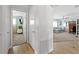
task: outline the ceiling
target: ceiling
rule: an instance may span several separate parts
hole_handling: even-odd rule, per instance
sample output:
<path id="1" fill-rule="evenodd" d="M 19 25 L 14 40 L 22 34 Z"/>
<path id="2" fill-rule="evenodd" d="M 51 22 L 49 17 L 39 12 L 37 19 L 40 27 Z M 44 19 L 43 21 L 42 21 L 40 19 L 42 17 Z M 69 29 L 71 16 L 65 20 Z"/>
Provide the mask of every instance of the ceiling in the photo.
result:
<path id="1" fill-rule="evenodd" d="M 53 16 L 54 18 L 58 18 L 58 19 L 63 17 L 64 16 L 70 16 L 75 15 L 79 15 L 79 5 L 51 5 L 51 6 L 53 9 Z M 22 11 L 26 11 L 24 12 L 28 11 L 29 8 L 31 8 L 31 5 L 11 5 L 11 8 L 19 11 L 19 10 Z"/>
<path id="2" fill-rule="evenodd" d="M 25 11 L 29 11 L 27 10 L 32 6 L 30 5 L 11 5 L 11 8 L 14 10 L 23 11 L 27 12 Z"/>
<path id="3" fill-rule="evenodd" d="M 53 9 L 54 18 L 62 18 L 63 16 L 67 16 L 70 15 L 68 16 L 72 15 L 76 15 L 77 14 L 78 16 L 79 12 L 79 6 L 77 5 L 57 5 L 55 6 L 55 5 L 50 7 L 54 8 Z"/>

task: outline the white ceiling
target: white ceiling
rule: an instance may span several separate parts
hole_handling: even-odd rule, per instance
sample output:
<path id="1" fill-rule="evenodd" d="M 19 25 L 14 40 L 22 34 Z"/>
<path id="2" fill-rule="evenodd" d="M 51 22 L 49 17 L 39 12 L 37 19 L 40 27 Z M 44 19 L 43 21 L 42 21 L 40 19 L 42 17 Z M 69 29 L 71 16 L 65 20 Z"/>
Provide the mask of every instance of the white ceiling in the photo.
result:
<path id="1" fill-rule="evenodd" d="M 51 5 L 51 6 L 53 9 L 53 14 L 54 18 L 62 18 L 64 16 L 77 15 L 79 15 L 79 6 L 77 5 Z M 15 9 L 13 10 L 17 10 L 20 11 L 18 10 L 23 11 L 27 11 L 30 7 L 31 9 L 31 5 L 11 5 L 11 8 Z"/>
<path id="2" fill-rule="evenodd" d="M 27 14 L 24 12 L 13 10 L 12 15 L 13 13 L 13 17 L 18 16 L 23 16 L 23 17 Z"/>
<path id="3" fill-rule="evenodd" d="M 14 10 L 22 11 L 26 12 L 31 6 L 32 5 L 11 5 L 11 8 Z"/>
<path id="4" fill-rule="evenodd" d="M 78 16 L 79 12 L 79 7 L 77 6 L 76 8 L 75 5 L 60 5 L 52 7 L 54 10 L 53 9 L 54 13 L 53 11 L 54 17 L 54 18 L 58 18 L 56 17 L 61 18 L 64 16 L 71 15 L 73 15 L 77 13 Z"/>

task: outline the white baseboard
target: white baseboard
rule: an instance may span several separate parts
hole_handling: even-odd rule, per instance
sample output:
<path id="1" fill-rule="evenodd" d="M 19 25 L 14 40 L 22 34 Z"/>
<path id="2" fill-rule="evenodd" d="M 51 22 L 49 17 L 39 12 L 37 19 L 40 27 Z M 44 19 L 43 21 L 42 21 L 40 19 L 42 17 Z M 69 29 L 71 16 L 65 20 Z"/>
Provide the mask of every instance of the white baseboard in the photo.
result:
<path id="1" fill-rule="evenodd" d="M 53 48 L 52 48 L 47 52 L 49 53 L 53 51 Z"/>
<path id="2" fill-rule="evenodd" d="M 35 50 L 34 49 L 35 54 L 37 54 L 39 53 Z"/>

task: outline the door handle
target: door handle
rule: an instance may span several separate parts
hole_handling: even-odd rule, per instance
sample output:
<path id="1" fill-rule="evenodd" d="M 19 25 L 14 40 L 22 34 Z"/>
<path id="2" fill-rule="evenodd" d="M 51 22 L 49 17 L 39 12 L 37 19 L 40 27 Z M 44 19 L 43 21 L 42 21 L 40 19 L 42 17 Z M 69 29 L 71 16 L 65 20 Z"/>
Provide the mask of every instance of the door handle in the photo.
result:
<path id="1" fill-rule="evenodd" d="M 35 33 L 37 31 L 31 31 Z"/>
<path id="2" fill-rule="evenodd" d="M 0 33 L 1 36 L 3 34 L 1 33 Z"/>
<path id="3" fill-rule="evenodd" d="M 8 31 L 7 33 L 9 33 Z"/>

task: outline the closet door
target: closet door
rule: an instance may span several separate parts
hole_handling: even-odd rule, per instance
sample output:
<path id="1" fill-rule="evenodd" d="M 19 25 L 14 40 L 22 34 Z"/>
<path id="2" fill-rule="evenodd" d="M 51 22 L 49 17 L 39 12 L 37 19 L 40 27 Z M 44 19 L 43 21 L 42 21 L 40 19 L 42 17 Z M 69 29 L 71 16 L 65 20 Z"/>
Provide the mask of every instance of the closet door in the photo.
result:
<path id="1" fill-rule="evenodd" d="M 2 35 L 1 30 L 1 26 L 0 27 L 0 55 L 2 52 Z M 1 21 L 1 20 L 0 19 L 0 21 Z M 1 22 L 0 24 L 1 25 Z"/>
<path id="2" fill-rule="evenodd" d="M 5 5 L 3 6 L 2 7 L 2 17 L 3 23 L 2 21 L 3 25 L 3 53 L 8 53 L 8 49 L 9 49 L 11 44 L 9 43 L 11 43 L 10 40 L 11 40 L 10 37 L 10 22 L 11 24 L 10 19 L 11 21 L 10 16 L 10 6 L 6 5 Z"/>
<path id="3" fill-rule="evenodd" d="M 30 42 L 33 48 L 34 48 L 34 44 L 35 38 L 35 22 L 34 17 L 31 17 L 30 22 L 30 27 L 29 25 L 30 30 L 29 28 L 30 32 Z"/>
<path id="4" fill-rule="evenodd" d="M 9 49 L 11 45 L 11 38 L 10 40 L 11 36 L 10 37 L 11 30 L 10 32 L 11 25 L 10 27 L 11 22 L 11 18 L 10 15 L 11 17 L 10 8 L 9 6 L 4 6 L 5 10 L 5 14 L 4 12 L 5 16 L 4 14 L 5 18 L 5 20 L 6 26 L 5 24 L 6 32 L 6 38 L 7 42 L 6 40 L 7 44 L 7 48 Z"/>
<path id="5" fill-rule="evenodd" d="M 0 54 L 2 50 L 2 23 L 1 12 L 1 5 L 0 8 Z"/>

